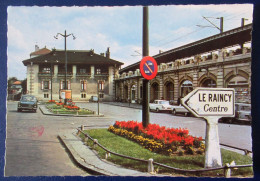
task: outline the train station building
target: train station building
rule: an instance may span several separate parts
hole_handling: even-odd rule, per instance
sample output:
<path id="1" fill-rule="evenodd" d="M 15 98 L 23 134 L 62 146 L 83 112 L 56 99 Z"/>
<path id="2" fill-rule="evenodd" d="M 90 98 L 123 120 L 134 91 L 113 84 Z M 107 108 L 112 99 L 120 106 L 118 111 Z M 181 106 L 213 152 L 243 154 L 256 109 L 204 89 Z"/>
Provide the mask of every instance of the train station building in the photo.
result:
<path id="1" fill-rule="evenodd" d="M 153 56 L 158 65 L 158 75 L 152 80 L 150 80 L 150 102 L 156 99 L 163 99 L 168 100 L 174 104 L 179 104 L 179 100 L 197 87 L 235 88 L 235 101 L 240 102 L 251 103 L 250 93 L 251 85 L 251 40 L 252 24 L 248 24 L 234 29 L 187 44 Z M 124 102 L 141 103 L 142 101 L 142 78 L 139 67 L 140 61 L 119 70 L 119 74 L 115 80 L 115 100 Z"/>

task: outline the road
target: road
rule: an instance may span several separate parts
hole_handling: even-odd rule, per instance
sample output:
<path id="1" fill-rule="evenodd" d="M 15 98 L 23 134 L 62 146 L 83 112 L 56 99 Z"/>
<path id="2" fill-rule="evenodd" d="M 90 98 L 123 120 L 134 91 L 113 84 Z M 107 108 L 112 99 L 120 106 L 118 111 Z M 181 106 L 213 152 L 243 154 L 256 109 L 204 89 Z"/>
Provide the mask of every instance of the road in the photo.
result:
<path id="1" fill-rule="evenodd" d="M 6 151 L 6 155 L 5 176 L 67 176 L 69 175 L 73 176 L 77 175 L 82 176 L 90 175 L 89 174 L 75 166 L 64 149 L 57 138 L 58 134 L 75 132 L 75 128 L 84 125 L 95 128 L 96 127 L 107 127 L 113 124 L 116 120 L 121 121 L 126 120 L 124 121 L 132 120 L 141 122 L 142 118 L 142 111 L 138 109 L 108 105 L 106 104 L 100 104 L 100 113 L 104 114 L 104 117 L 64 117 L 43 115 L 38 109 L 38 113 L 26 112 L 19 113 L 16 111 L 17 107 L 17 102 L 7 102 L 7 128 Z M 165 113 L 154 113 L 150 112 L 150 123 L 154 123 L 168 127 L 183 128 L 189 129 L 191 135 L 205 137 L 205 131 L 206 125 L 204 120 L 200 118 L 176 116 Z M 226 144 L 247 149 L 252 150 L 251 126 L 226 124 L 219 124 L 219 130 L 220 142 Z M 77 103 L 77 105 L 83 108 L 87 108 L 97 111 L 97 103 Z"/>
<path id="2" fill-rule="evenodd" d="M 185 117 L 180 115 L 176 116 L 168 113 L 160 113 L 150 112 L 150 123 L 154 124 L 158 124 L 162 126 L 170 127 L 179 128 L 179 127 L 188 129 L 190 134 L 194 136 L 201 136 L 205 139 L 206 129 L 206 123 L 204 119 L 192 117 Z M 252 143 L 251 130 L 251 126 L 246 125 L 242 125 L 230 124 L 219 123 L 218 125 L 220 142 L 221 143 L 249 150 L 252 151 Z M 121 121 L 126 120 L 124 121 L 132 120 L 140 122 L 142 121 L 142 110 L 138 109 L 134 109 L 125 107 L 121 107 L 104 104 L 100 104 L 100 112 L 106 115 L 104 119 L 108 118 L 107 119 L 113 122 L 117 120 Z M 89 108 L 93 110 L 97 110 L 97 104 L 95 103 L 88 104 L 82 103 L 76 103 L 81 107 L 85 107 Z"/>

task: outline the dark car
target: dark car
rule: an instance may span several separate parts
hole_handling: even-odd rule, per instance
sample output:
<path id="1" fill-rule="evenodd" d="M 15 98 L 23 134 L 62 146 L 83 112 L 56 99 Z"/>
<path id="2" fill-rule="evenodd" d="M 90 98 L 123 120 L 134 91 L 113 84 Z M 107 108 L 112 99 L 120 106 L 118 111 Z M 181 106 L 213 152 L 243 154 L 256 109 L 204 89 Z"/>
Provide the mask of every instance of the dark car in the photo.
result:
<path id="1" fill-rule="evenodd" d="M 38 105 L 37 104 L 37 100 L 35 96 L 31 95 L 22 95 L 22 96 L 19 102 L 18 103 L 17 111 L 20 112 L 23 110 L 30 110 L 36 112 L 37 110 Z"/>
<path id="2" fill-rule="evenodd" d="M 98 97 L 96 96 L 91 96 L 90 100 L 88 101 L 93 102 L 98 102 Z"/>

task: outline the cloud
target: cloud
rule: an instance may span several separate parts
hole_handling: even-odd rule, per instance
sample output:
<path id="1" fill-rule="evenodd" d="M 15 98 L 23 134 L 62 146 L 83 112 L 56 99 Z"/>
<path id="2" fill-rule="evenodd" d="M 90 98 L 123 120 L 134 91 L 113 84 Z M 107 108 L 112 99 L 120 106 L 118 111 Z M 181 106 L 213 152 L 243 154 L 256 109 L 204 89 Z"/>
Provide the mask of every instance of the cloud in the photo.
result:
<path id="1" fill-rule="evenodd" d="M 25 68 L 22 63 L 22 60 L 29 58 L 29 55 L 34 49 L 35 44 L 38 44 L 42 49 L 45 45 L 48 48 L 64 49 L 64 38 L 59 36 L 58 41 L 52 37 L 58 33 L 63 33 L 66 29 L 68 34 L 72 33 L 77 37 L 74 41 L 71 36 L 67 38 L 67 49 L 75 49 L 84 50 L 95 49 L 95 53 L 102 53 L 106 51 L 107 47 L 110 47 L 111 54 L 111 58 L 123 62 L 127 65 L 140 61 L 141 57 L 130 55 L 136 55 L 136 49 L 142 54 L 142 6 L 104 7 L 39 7 L 35 6 L 29 7 L 22 6 L 16 7 L 8 6 L 8 76 L 14 76 L 19 72 L 20 79 L 25 78 L 26 74 Z M 149 27 L 150 55 L 156 54 L 161 50 L 165 51 L 192 41 L 204 38 L 218 33 L 217 29 L 204 28 L 198 31 L 197 24 L 208 24 L 201 16 L 224 16 L 224 30 L 240 26 L 240 16 L 252 16 L 252 5 L 245 5 L 233 6 L 229 5 L 185 6 L 180 5 L 176 6 L 153 6 L 149 7 Z M 20 69 L 12 67 L 19 64 Z"/>

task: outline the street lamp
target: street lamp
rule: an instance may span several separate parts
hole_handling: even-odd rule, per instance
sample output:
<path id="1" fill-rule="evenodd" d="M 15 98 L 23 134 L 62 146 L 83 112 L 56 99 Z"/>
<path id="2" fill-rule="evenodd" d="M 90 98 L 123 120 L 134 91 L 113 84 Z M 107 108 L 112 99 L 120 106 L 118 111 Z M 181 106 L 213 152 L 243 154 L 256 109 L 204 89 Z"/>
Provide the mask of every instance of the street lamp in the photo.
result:
<path id="1" fill-rule="evenodd" d="M 66 29 L 64 34 L 59 33 L 58 32 L 56 36 L 53 37 L 56 39 L 58 39 L 58 35 L 60 35 L 65 38 L 65 90 L 66 90 L 68 89 L 67 84 L 67 55 L 66 42 L 66 38 L 70 36 L 71 35 L 73 36 L 73 40 L 77 39 L 76 38 L 72 33 L 67 35 L 66 31 Z M 67 100 L 65 96 L 64 102 L 65 106 L 67 104 Z"/>

